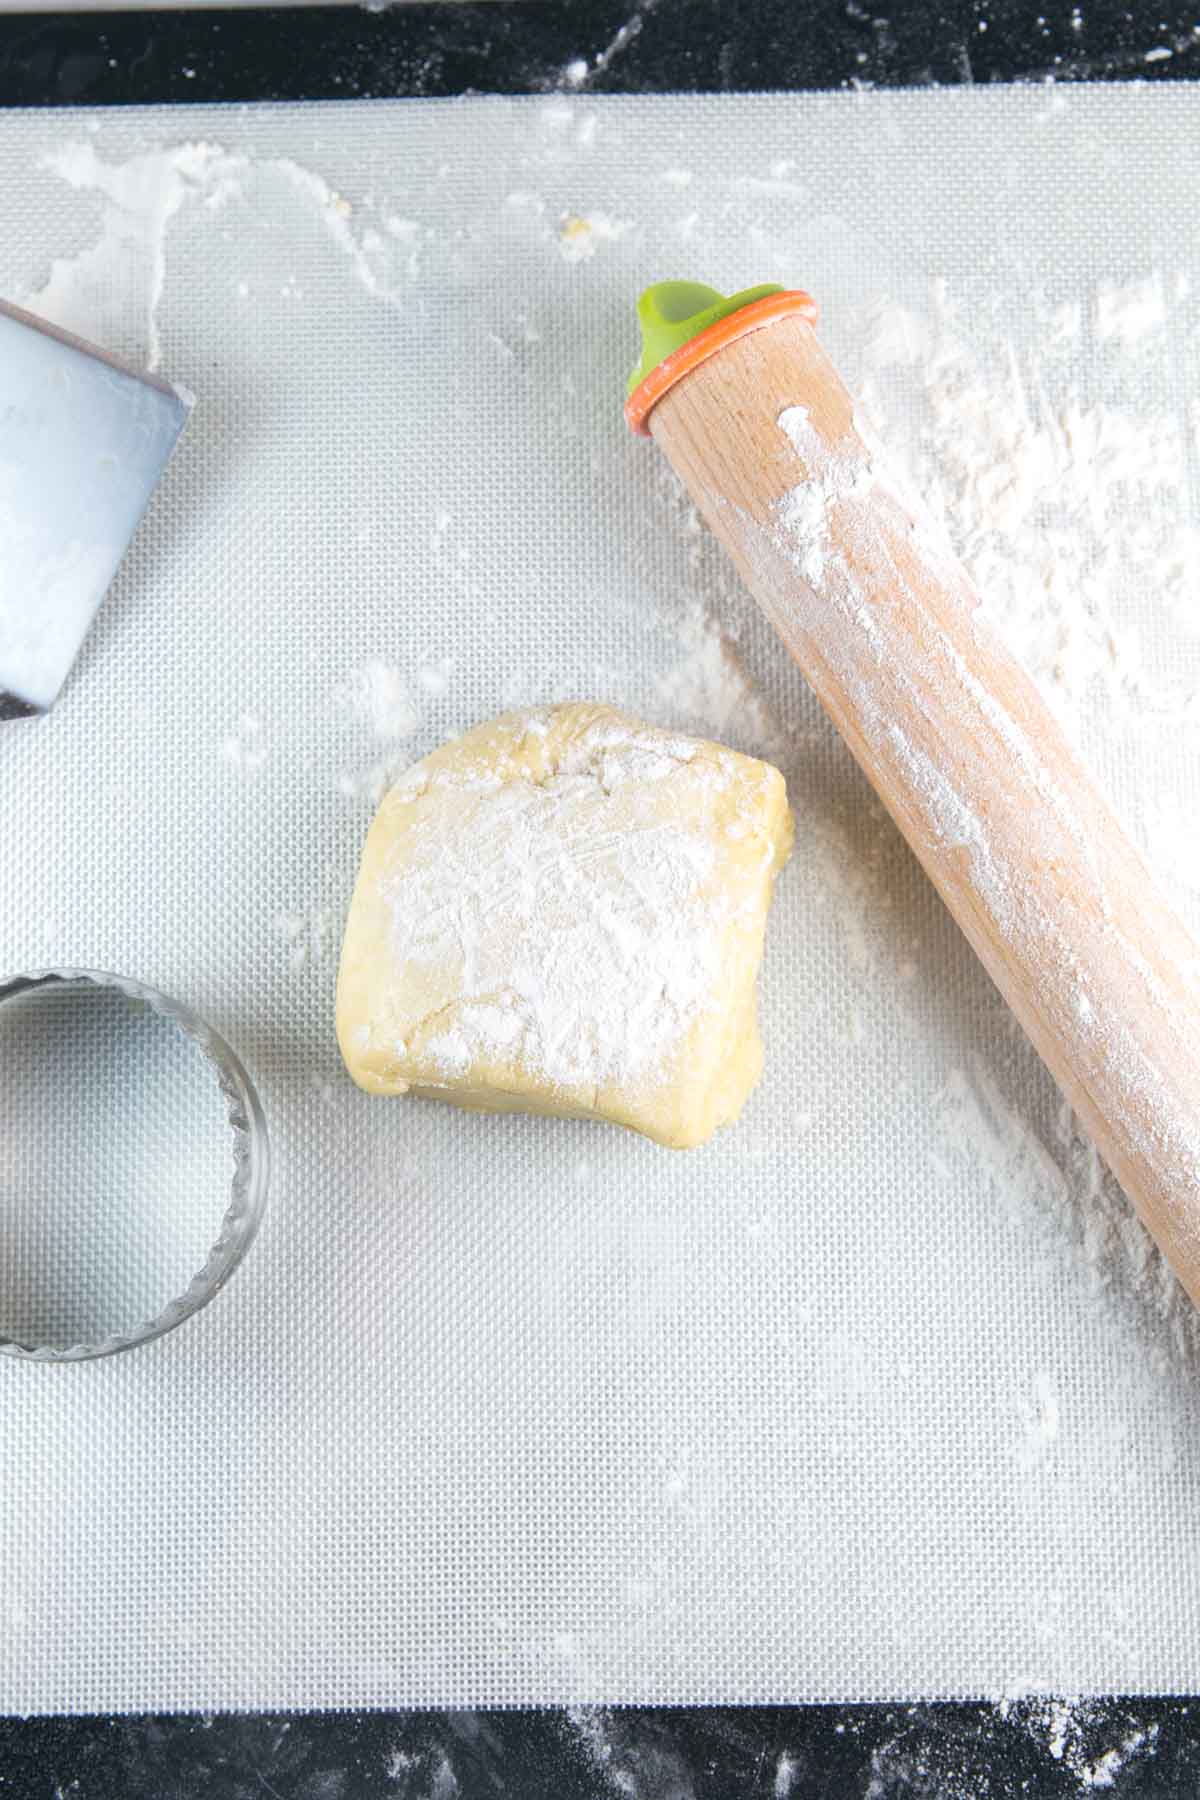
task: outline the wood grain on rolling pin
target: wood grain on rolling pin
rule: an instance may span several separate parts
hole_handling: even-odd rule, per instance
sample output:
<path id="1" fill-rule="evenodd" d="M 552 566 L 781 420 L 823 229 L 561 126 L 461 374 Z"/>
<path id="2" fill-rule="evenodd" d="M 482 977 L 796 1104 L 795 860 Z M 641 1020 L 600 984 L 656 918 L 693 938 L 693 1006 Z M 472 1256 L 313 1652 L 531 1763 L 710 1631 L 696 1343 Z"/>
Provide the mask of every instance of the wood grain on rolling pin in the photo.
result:
<path id="1" fill-rule="evenodd" d="M 984 619 L 969 579 L 916 498 L 901 491 L 855 417 L 852 401 L 807 322 L 793 316 L 749 334 L 704 362 L 657 402 L 649 426 L 806 676 L 1001 991 L 1190 1293 L 1200 1304 L 1200 954 L 1036 688 Z"/>

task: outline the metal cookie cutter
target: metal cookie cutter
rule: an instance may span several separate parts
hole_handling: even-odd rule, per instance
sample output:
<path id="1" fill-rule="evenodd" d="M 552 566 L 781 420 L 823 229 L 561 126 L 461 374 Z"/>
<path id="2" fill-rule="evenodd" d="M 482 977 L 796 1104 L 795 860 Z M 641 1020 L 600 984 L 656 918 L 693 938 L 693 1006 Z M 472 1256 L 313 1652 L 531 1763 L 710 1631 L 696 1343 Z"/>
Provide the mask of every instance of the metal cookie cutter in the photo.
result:
<path id="1" fill-rule="evenodd" d="M 261 1220 L 268 1185 L 269 1143 L 263 1111 L 251 1080 L 229 1045 L 191 1010 L 137 981 L 92 970 L 57 968 L 0 979 L 0 1355 L 38 1362 L 71 1362 L 101 1357 L 149 1343 L 200 1311 L 221 1290 L 245 1255 Z"/>

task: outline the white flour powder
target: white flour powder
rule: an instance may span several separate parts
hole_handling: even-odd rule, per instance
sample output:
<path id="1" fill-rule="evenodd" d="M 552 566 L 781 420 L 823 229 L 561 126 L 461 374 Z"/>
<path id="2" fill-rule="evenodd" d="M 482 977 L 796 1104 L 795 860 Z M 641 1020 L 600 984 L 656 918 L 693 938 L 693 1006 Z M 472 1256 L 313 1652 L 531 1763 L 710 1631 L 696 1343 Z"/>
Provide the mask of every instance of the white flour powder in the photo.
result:
<path id="1" fill-rule="evenodd" d="M 584 214 L 571 213 L 564 216 L 558 227 L 559 245 L 564 261 L 579 262 L 594 256 L 602 243 L 619 238 L 629 229 L 628 223 L 612 219 L 603 211 L 594 211 Z"/>
<path id="2" fill-rule="evenodd" d="M 420 268 L 419 226 L 368 206 L 361 225 L 354 219 L 354 206 L 319 174 L 286 157 L 257 159 L 203 141 L 150 150 L 119 162 L 107 162 L 90 142 L 69 142 L 47 154 L 43 164 L 73 188 L 97 194 L 102 200 L 100 239 L 80 253 L 54 259 L 47 280 L 21 294 L 22 303 L 53 322 L 155 369 L 162 358 L 157 315 L 166 276 L 166 245 L 170 224 L 187 205 L 201 205 L 212 211 L 246 198 L 249 191 L 274 184 L 316 212 L 337 251 L 347 257 L 364 289 L 392 304 L 401 305 L 407 282 Z M 614 235 L 619 229 L 601 216 L 599 225 L 584 225 L 585 234 Z M 279 288 L 282 296 L 304 300 L 303 292 L 289 278 Z M 238 283 L 239 298 L 250 298 L 250 285 Z"/>
<path id="3" fill-rule="evenodd" d="M 436 786 L 436 804 L 416 811 L 401 872 L 384 888 L 394 921 L 393 955 L 412 975 L 462 970 L 453 985 L 467 998 L 452 1005 L 445 1030 L 424 1040 L 423 1049 L 452 1077 L 478 1059 L 517 1053 L 551 1082 L 572 1089 L 661 1075 L 683 1038 L 713 1003 L 729 903 L 714 872 L 717 847 L 705 827 L 709 803 L 730 789 L 733 759 L 696 753 L 696 745 L 614 720 L 573 742 L 544 779 L 468 778 L 461 768 L 413 769 L 397 789 L 417 801 Z M 522 723 L 525 736 L 547 732 L 546 714 L 530 713 Z"/>
<path id="4" fill-rule="evenodd" d="M 1200 540 L 1190 502 L 1189 443 L 1177 414 L 1156 411 L 1139 393 L 1133 347 L 1160 331 L 1165 321 L 1165 280 L 1157 274 L 1128 289 L 1100 288 L 1092 314 L 1104 378 L 1100 395 L 1086 393 L 1062 344 L 1086 329 L 1076 309 L 1054 306 L 1016 341 L 1009 326 L 963 316 L 943 283 L 933 283 L 928 316 L 890 305 L 877 311 L 865 334 L 862 418 L 907 464 L 918 492 L 948 532 L 977 587 L 987 615 L 1064 717 L 1076 718 L 1085 700 L 1099 700 L 1134 718 L 1200 730 L 1200 678 L 1152 669 L 1138 638 L 1135 614 L 1145 619 L 1151 602 L 1182 620 L 1200 618 Z M 917 434 L 909 438 L 901 419 L 916 414 Z M 892 416 L 901 398 L 910 405 Z"/>
<path id="5" fill-rule="evenodd" d="M 877 310 L 866 333 L 861 408 L 872 429 L 894 444 L 976 583 L 986 613 L 1072 732 L 1086 712 L 1112 719 L 1115 730 L 1200 732 L 1200 670 L 1152 669 L 1130 614 L 1152 618 L 1155 607 L 1182 621 L 1200 617 L 1200 545 L 1192 509 L 1187 436 L 1175 414 L 1155 411 L 1138 388 L 1139 361 L 1159 339 L 1187 285 L 1156 272 L 1128 286 L 1100 285 L 1091 310 L 1049 305 L 1033 331 L 1014 339 L 1010 326 L 963 318 L 943 283 L 934 283 L 925 316 L 891 304 Z M 1197 1313 L 1065 1104 L 1045 1145 L 1001 1098 L 991 1078 L 978 1065 L 962 1080 L 951 1136 L 995 1176 L 998 1193 L 1021 1187 L 1041 1196 L 1041 1219 L 1081 1254 L 1096 1289 L 1137 1297 L 1147 1321 L 1162 1322 L 1150 1335 L 1151 1357 L 1200 1356 Z M 1129 798 L 1128 819 L 1193 928 L 1200 922 L 1200 837 L 1174 804 L 1145 791 Z M 1064 369 L 1062 343 L 1090 330 L 1106 363 L 1103 392 L 1090 398 Z M 883 390 L 899 368 L 918 391 L 914 436 L 890 412 Z"/>
<path id="6" fill-rule="evenodd" d="M 364 721 L 375 738 L 387 741 L 403 740 L 412 736 L 419 722 L 419 714 L 413 702 L 403 673 L 397 668 L 379 661 L 373 661 L 352 672 L 336 692 L 336 698 L 350 713 Z"/>
<path id="7" fill-rule="evenodd" d="M 776 719 L 740 659 L 735 645 L 722 631 L 718 622 L 697 614 L 680 621 L 679 632 L 685 655 L 655 681 L 657 698 L 672 717 L 736 748 L 744 748 L 769 760 L 786 758 L 789 747 Z"/>
<path id="8" fill-rule="evenodd" d="M 97 192 L 104 199 L 100 240 L 76 256 L 54 259 L 47 281 L 22 297 L 32 310 L 64 328 L 101 343 L 105 348 L 144 358 L 147 367 L 157 369 L 160 358 L 157 312 L 165 281 L 165 239 L 169 223 L 190 198 L 216 206 L 228 197 L 247 165 L 244 158 L 229 157 L 222 149 L 202 143 L 185 144 L 169 150 L 151 150 L 120 163 L 105 162 L 90 143 L 75 141 L 47 155 L 45 164 L 73 188 Z M 141 316 L 135 328 L 130 317 L 131 303 Z"/>

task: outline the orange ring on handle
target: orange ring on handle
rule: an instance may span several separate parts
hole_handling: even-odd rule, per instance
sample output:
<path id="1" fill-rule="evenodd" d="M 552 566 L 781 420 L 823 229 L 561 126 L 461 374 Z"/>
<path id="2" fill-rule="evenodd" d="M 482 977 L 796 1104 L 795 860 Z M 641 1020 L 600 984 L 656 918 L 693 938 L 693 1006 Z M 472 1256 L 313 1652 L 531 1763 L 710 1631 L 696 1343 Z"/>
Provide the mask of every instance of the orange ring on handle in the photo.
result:
<path id="1" fill-rule="evenodd" d="M 787 290 L 763 297 L 716 321 L 659 363 L 629 396 L 625 404 L 625 418 L 631 430 L 640 435 L 650 435 L 648 420 L 653 407 L 679 381 L 717 351 L 747 334 L 793 314 L 798 314 L 815 326 L 820 313 L 817 303 L 802 290 Z"/>

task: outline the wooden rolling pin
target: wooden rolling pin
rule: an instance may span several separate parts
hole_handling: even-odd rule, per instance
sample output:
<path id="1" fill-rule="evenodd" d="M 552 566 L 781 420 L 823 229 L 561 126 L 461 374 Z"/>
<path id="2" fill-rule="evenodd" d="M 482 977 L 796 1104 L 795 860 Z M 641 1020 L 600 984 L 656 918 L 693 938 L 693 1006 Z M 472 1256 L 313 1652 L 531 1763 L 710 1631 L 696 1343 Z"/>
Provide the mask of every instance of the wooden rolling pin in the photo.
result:
<path id="1" fill-rule="evenodd" d="M 647 292 L 641 306 L 647 351 L 625 410 L 633 428 L 653 435 L 789 649 L 970 942 L 1194 1301 L 1200 1304 L 1200 954 L 1034 685 L 985 620 L 970 580 L 917 499 L 903 491 L 855 414 L 854 402 L 816 339 L 813 303 L 803 294 L 757 289 L 730 302 L 695 284 L 668 283 Z"/>

